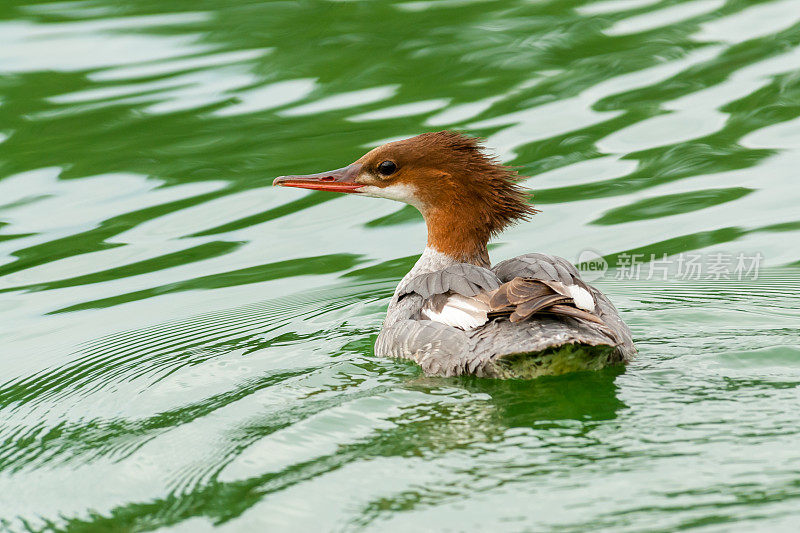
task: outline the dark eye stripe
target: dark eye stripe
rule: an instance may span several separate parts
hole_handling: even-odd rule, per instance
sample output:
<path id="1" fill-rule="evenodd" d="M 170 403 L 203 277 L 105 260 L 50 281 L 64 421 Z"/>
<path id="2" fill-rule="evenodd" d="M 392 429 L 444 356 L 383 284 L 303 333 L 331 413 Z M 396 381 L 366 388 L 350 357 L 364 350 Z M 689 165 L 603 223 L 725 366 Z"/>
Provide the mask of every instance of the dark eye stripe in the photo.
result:
<path id="1" fill-rule="evenodd" d="M 378 172 L 384 176 L 388 176 L 394 173 L 397 169 L 396 164 L 391 161 L 387 160 L 382 162 L 378 166 Z"/>

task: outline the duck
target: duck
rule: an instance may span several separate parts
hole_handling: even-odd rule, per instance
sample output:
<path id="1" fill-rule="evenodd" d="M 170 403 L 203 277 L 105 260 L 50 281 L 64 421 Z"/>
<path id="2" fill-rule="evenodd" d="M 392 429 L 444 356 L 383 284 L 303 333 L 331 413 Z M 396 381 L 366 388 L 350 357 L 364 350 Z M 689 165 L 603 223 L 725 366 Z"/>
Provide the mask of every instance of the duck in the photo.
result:
<path id="1" fill-rule="evenodd" d="M 491 265 L 487 247 L 489 240 L 514 223 L 528 220 L 539 211 L 532 206 L 517 170 L 503 164 L 488 152 L 481 140 L 452 130 L 426 133 L 378 146 L 347 166 L 335 170 L 307 175 L 277 176 L 272 185 L 388 199 L 410 204 L 420 212 L 427 228 L 427 245 L 413 267 L 399 282 L 387 308 L 385 319 L 375 342 L 375 356 L 412 360 L 428 375 L 447 377 L 470 375 L 489 378 L 528 378 L 594 369 L 631 362 L 636 353 L 630 330 L 606 295 L 583 280 L 574 264 L 563 258 L 535 251 Z"/>

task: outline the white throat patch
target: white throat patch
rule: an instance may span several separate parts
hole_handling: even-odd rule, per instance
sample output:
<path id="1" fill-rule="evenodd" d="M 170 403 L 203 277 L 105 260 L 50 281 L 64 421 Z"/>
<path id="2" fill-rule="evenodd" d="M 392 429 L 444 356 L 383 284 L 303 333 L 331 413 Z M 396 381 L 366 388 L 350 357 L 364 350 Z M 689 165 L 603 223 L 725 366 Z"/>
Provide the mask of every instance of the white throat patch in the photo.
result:
<path id="1" fill-rule="evenodd" d="M 402 202 L 413 206 L 422 212 L 423 206 L 416 194 L 416 190 L 412 185 L 404 184 L 393 184 L 385 187 L 379 187 L 372 185 L 363 186 L 357 192 L 365 196 L 388 199 Z"/>

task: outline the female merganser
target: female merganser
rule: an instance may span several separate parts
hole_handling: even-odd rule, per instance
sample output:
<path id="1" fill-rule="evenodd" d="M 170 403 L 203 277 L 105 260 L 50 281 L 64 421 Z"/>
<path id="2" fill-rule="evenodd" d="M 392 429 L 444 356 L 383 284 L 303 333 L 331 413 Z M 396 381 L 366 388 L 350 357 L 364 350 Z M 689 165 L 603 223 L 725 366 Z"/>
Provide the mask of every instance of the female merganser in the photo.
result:
<path id="1" fill-rule="evenodd" d="M 427 374 L 445 376 L 472 374 L 489 377 L 532 377 L 584 369 L 596 369 L 609 364 L 630 361 L 636 352 L 629 330 L 610 301 L 599 291 L 582 281 L 574 265 L 562 258 L 533 252 L 490 266 L 487 241 L 513 222 L 526 219 L 537 211 L 528 204 L 516 172 L 486 155 L 477 140 L 454 132 L 444 131 L 424 134 L 379 146 L 346 167 L 319 174 L 277 177 L 272 185 L 356 194 L 402 201 L 420 210 L 428 229 L 427 247 L 412 269 L 400 282 L 388 307 L 387 314 L 374 349 L 377 356 L 411 359 L 419 364 Z"/>

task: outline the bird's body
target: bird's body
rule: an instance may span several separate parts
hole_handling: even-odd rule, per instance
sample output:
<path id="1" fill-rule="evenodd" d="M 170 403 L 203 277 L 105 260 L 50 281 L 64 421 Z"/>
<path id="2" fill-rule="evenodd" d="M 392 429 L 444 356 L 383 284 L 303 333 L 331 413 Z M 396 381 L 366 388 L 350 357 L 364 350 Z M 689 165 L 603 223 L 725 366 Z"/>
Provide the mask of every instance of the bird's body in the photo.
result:
<path id="1" fill-rule="evenodd" d="M 467 374 L 490 377 L 528 377 L 603 366 L 630 360 L 635 353 L 629 330 L 609 300 L 600 292 L 581 281 L 574 266 L 562 258 L 541 254 L 528 254 L 502 262 L 491 269 L 450 260 L 443 254 L 426 248 L 418 263 L 399 284 L 387 310 L 387 315 L 376 343 L 376 355 L 414 360 L 429 374 L 448 376 Z M 522 321 L 512 321 L 510 310 L 500 311 L 491 300 L 515 289 L 514 283 L 540 285 L 544 290 L 520 294 L 518 300 L 545 304 L 547 299 L 558 302 L 544 307 Z M 564 294 L 551 290 L 542 296 L 538 294 L 550 288 L 547 283 L 561 289 Z M 554 312 L 552 308 L 559 305 L 564 307 Z"/>
<path id="2" fill-rule="evenodd" d="M 490 266 L 486 245 L 489 238 L 508 224 L 536 212 L 527 204 L 514 172 L 485 156 L 475 140 L 451 132 L 438 132 L 381 146 L 346 168 L 316 175 L 280 177 L 274 184 L 322 190 L 357 193 L 403 201 L 420 209 L 428 225 L 428 246 L 410 272 L 401 280 L 388 306 L 387 315 L 375 346 L 376 355 L 414 360 L 427 374 L 449 376 L 468 374 L 490 377 L 528 377 L 601 367 L 630 360 L 636 353 L 629 330 L 610 301 L 599 291 L 583 282 L 574 266 L 563 258 L 533 252 Z"/>

